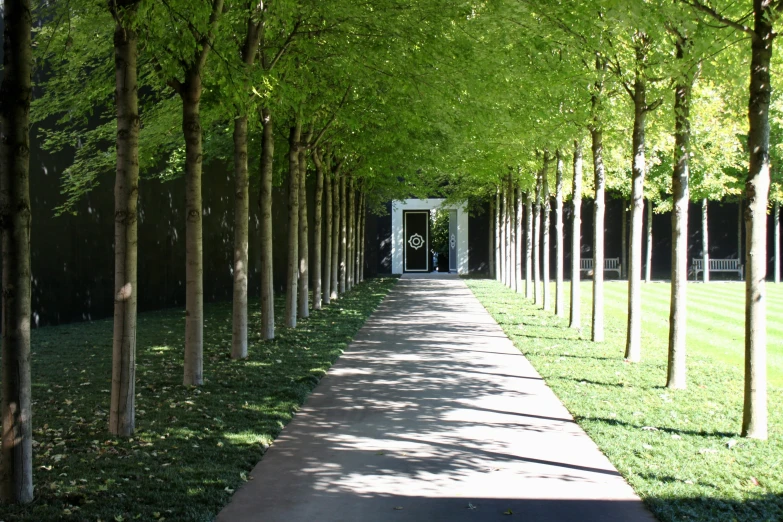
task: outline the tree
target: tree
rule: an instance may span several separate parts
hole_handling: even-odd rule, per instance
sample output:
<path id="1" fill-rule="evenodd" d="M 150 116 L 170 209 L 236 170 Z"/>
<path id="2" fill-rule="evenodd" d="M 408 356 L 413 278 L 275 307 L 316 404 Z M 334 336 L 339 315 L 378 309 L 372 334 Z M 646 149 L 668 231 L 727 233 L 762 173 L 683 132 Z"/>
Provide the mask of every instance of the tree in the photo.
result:
<path id="1" fill-rule="evenodd" d="M 114 234 L 115 265 L 111 400 L 109 422 L 109 432 L 114 435 L 127 437 L 133 434 L 135 427 L 135 390 L 137 310 L 138 291 L 137 278 L 138 214 L 137 210 L 139 174 L 139 111 L 137 74 L 138 40 L 135 24 L 135 19 L 140 0 L 120 2 L 110 2 L 109 8 L 115 20 L 114 41 L 115 83 L 115 101 L 117 117 Z"/>
<path id="2" fill-rule="evenodd" d="M 555 312 L 558 317 L 564 317 L 565 311 L 563 281 L 564 261 L 563 212 L 564 208 L 563 203 L 563 159 L 559 148 L 556 152 L 556 188 L 555 193 L 556 215 L 556 285 Z"/>
<path id="3" fill-rule="evenodd" d="M 29 116 L 32 91 L 32 8 L 29 0 L 6 0 L 3 11 L 4 41 L 3 79 L 0 88 L 0 229 L 2 233 L 2 430 L 2 461 L 0 471 L 0 498 L 7 503 L 27 503 L 33 501 L 31 380 L 30 361 L 31 275 L 30 264 L 31 205 L 29 191 Z"/>
<path id="4" fill-rule="evenodd" d="M 289 235 L 288 242 L 288 269 L 286 285 L 285 316 L 285 325 L 289 328 L 295 328 L 297 324 L 297 308 L 299 269 L 299 221 L 300 217 L 299 208 L 300 191 L 299 180 L 300 173 L 299 166 L 299 149 L 301 137 L 301 121 L 297 118 L 295 125 L 291 127 L 289 132 L 288 175 L 288 231 Z"/>
<path id="5" fill-rule="evenodd" d="M 581 330 L 580 281 L 581 277 L 581 219 L 582 175 L 582 149 L 580 140 L 574 140 L 573 173 L 573 191 L 572 198 L 573 210 L 572 227 L 571 272 L 570 327 Z"/>

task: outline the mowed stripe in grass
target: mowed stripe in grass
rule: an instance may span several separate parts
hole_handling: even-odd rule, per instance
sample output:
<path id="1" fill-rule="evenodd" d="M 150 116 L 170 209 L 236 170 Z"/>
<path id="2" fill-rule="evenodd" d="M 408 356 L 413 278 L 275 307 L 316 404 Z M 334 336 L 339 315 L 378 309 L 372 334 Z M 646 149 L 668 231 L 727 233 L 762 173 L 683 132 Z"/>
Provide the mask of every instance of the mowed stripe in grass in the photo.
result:
<path id="1" fill-rule="evenodd" d="M 0 520 L 37 522 L 58 521 L 212 521 L 267 448 L 395 283 L 396 278 L 370 279 L 320 311 L 314 311 L 294 329 L 282 328 L 283 299 L 277 298 L 277 339 L 261 342 L 256 326 L 260 323 L 258 299 L 251 299 L 250 313 L 249 358 L 235 362 L 228 357 L 232 340 L 231 302 L 205 305 L 204 385 L 199 388 L 182 386 L 184 314 L 180 308 L 140 314 L 138 319 L 136 403 L 137 431 L 133 438 L 125 440 L 110 438 L 107 428 L 111 378 L 112 320 L 105 320 L 36 329 L 32 334 L 33 416 L 35 502 L 24 507 L 0 505 Z"/>
<path id="2" fill-rule="evenodd" d="M 783 521 L 783 479 L 779 471 L 783 466 L 783 388 L 780 384 L 780 366 L 770 364 L 770 441 L 762 442 L 740 438 L 743 394 L 743 349 L 744 287 L 740 284 L 690 284 L 688 390 L 674 391 L 665 389 L 669 284 L 657 283 L 643 285 L 643 361 L 638 364 L 624 363 L 627 282 L 606 283 L 606 342 L 590 343 L 591 283 L 582 282 L 582 332 L 569 329 L 567 319 L 559 319 L 494 281 L 467 280 L 469 286 L 517 346 L 526 355 L 578 421 L 655 513 L 661 522 L 688 520 Z M 712 287 L 720 287 L 719 296 L 712 300 L 722 306 L 713 307 L 700 317 L 699 302 L 709 303 Z M 770 334 L 769 354 L 780 356 L 781 339 Z M 769 322 L 780 321 L 781 309 L 771 304 Z M 741 332 L 738 341 L 728 338 L 726 332 Z M 781 288 L 770 285 L 769 292 L 780 297 Z"/>

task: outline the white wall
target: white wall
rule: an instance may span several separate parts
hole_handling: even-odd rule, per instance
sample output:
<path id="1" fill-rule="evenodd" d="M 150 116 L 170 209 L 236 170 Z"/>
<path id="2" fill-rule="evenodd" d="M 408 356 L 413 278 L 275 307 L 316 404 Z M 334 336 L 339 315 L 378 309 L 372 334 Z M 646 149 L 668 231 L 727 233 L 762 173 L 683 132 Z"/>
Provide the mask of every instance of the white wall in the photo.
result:
<path id="1" fill-rule="evenodd" d="M 465 204 L 447 205 L 443 204 L 445 200 L 440 198 L 432 199 L 411 199 L 392 202 L 392 274 L 403 274 L 403 257 L 404 253 L 403 236 L 404 232 L 403 221 L 403 211 L 409 210 L 457 209 L 458 241 L 458 274 L 468 274 L 468 217 Z"/>

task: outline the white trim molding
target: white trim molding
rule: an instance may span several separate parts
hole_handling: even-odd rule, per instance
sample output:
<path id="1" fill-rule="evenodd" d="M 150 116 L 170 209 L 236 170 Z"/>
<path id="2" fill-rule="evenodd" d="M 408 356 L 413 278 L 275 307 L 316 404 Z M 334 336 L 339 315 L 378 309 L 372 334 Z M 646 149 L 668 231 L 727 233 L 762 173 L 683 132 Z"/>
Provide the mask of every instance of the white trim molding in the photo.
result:
<path id="1" fill-rule="evenodd" d="M 453 209 L 457 211 L 457 255 L 458 259 L 457 268 L 458 274 L 468 274 L 468 216 L 465 203 L 449 204 L 444 204 L 445 199 L 439 198 L 417 199 L 398 200 L 392 202 L 392 274 L 403 274 L 404 252 L 404 237 L 403 212 L 409 210 L 420 210 Z"/>

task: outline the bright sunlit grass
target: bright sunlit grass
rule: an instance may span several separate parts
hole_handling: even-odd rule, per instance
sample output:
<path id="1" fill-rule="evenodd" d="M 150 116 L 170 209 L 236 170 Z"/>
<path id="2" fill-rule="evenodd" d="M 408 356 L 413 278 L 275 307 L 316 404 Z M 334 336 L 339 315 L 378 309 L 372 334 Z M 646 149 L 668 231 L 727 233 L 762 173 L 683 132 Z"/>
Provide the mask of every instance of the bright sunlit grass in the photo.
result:
<path id="1" fill-rule="evenodd" d="M 468 285 L 517 346 L 524 353 L 587 432 L 662 522 L 686 520 L 733 521 L 783 521 L 783 416 L 783 388 L 781 381 L 783 287 L 769 284 L 770 420 L 770 440 L 765 442 L 745 440 L 740 437 L 743 393 L 743 350 L 744 286 L 731 283 L 689 284 L 688 389 L 680 392 L 665 389 L 669 284 L 652 283 L 643 287 L 643 361 L 637 365 L 624 362 L 627 283 L 613 282 L 606 284 L 606 343 L 590 343 L 590 283 L 583 283 L 582 334 L 568 328 L 568 321 L 558 319 L 493 280 L 467 280 Z"/>

